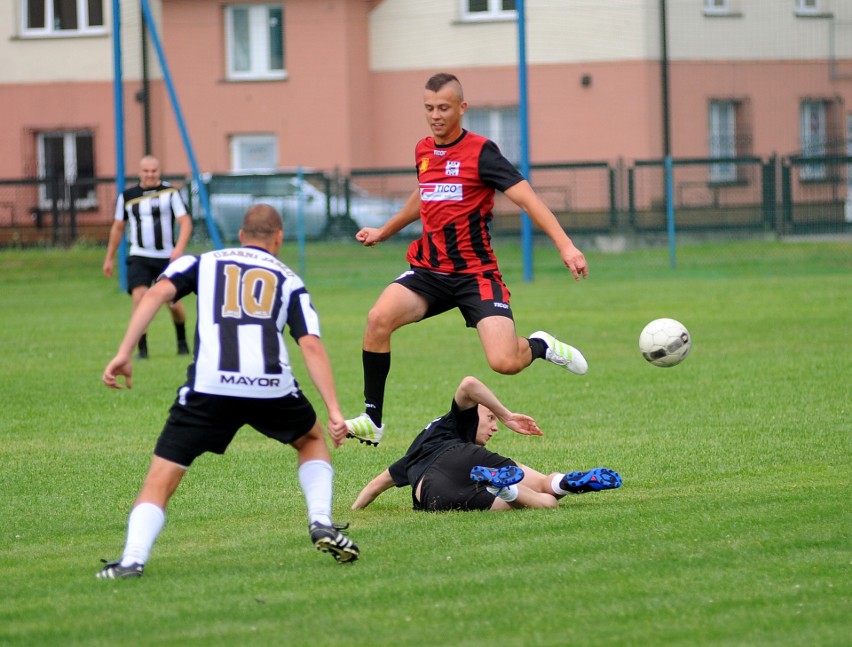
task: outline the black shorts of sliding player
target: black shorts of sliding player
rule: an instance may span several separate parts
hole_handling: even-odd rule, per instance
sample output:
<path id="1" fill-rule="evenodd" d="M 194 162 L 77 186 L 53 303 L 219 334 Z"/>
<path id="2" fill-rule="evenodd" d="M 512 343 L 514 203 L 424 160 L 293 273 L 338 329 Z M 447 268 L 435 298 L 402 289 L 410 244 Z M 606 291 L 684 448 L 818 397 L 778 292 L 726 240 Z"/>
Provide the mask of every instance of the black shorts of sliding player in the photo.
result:
<path id="1" fill-rule="evenodd" d="M 489 510 L 496 496 L 487 491 L 485 484 L 473 482 L 470 477 L 471 469 L 478 465 L 495 468 L 499 468 L 516 464 L 513 460 L 495 453 L 481 446 L 470 443 L 463 443 L 452 447 L 439 456 L 428 469 L 420 481 L 420 493 L 419 508 L 415 499 L 415 508 L 428 511 L 467 510 Z"/>

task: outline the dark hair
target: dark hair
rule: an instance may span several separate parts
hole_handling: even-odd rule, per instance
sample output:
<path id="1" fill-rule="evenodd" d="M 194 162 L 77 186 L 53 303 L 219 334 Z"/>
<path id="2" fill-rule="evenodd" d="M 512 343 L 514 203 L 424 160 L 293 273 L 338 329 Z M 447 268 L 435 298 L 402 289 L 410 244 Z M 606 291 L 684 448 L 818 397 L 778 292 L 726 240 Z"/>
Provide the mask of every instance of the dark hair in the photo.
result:
<path id="1" fill-rule="evenodd" d="M 437 92 L 442 88 L 449 83 L 454 82 L 459 85 L 459 95 L 461 100 L 461 85 L 459 80 L 455 75 L 448 73 L 438 73 L 429 78 L 424 88 L 433 92 Z"/>

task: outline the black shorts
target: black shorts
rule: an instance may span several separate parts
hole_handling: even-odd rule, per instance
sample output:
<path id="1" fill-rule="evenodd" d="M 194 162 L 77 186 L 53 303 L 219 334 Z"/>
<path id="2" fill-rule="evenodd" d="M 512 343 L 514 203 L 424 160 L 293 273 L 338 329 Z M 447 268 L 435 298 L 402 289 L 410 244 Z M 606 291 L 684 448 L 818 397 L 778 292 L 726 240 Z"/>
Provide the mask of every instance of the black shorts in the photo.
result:
<path id="1" fill-rule="evenodd" d="M 424 319 L 437 315 L 457 307 L 464 317 L 467 327 L 475 328 L 479 321 L 490 316 L 501 316 L 514 319 L 510 306 L 510 292 L 503 282 L 500 272 L 495 270 L 481 274 L 445 274 L 414 267 L 404 273 L 394 281 L 426 299 L 428 306 Z"/>
<path id="2" fill-rule="evenodd" d="M 223 454 L 239 429 L 247 424 L 263 434 L 282 443 L 289 444 L 308 433 L 315 424 L 317 417 L 312 405 L 301 392 L 278 399 L 263 399 L 208 395 L 194 392 L 185 387 L 181 387 L 154 450 L 155 455 L 187 467 L 199 456 L 206 452 Z"/>
<path id="3" fill-rule="evenodd" d="M 419 506 L 415 498 L 415 509 L 431 511 L 464 510 L 489 510 L 496 496 L 489 493 L 484 484 L 473 482 L 470 478 L 470 472 L 472 468 L 479 465 L 495 468 L 516 465 L 513 460 L 492 452 L 481 446 L 470 443 L 464 443 L 451 448 L 439 456 L 428 469 L 420 481 L 420 497 Z"/>
<path id="4" fill-rule="evenodd" d="M 166 268 L 170 261 L 168 258 L 153 258 L 138 256 L 129 256 L 127 259 L 127 289 L 128 293 L 132 293 L 133 289 L 140 286 L 149 287 L 153 284 Z"/>

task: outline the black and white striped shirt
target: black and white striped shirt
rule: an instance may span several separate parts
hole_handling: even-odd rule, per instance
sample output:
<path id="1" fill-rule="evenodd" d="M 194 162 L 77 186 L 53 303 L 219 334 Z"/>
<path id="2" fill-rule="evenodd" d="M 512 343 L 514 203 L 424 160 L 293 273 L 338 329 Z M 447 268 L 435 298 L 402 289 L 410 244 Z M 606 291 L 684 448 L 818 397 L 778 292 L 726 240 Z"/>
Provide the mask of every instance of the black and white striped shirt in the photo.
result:
<path id="1" fill-rule="evenodd" d="M 176 300 L 192 292 L 197 293 L 197 327 L 194 364 L 189 367 L 187 386 L 200 393 L 253 398 L 276 398 L 295 393 L 298 389 L 290 364 L 283 334 L 286 325 L 294 341 L 309 333 L 320 337 L 319 319 L 303 282 L 294 272 L 270 253 L 254 246 L 210 251 L 197 256 L 184 256 L 171 263 L 163 273 L 177 288 Z"/>
<path id="2" fill-rule="evenodd" d="M 162 181 L 156 188 L 144 189 L 138 185 L 126 190 L 118 197 L 115 214 L 115 220 L 124 220 L 130 224 L 128 239 L 130 246 L 129 255 L 153 258 L 169 258 L 175 243 L 175 219 L 188 213 L 177 189 Z"/>

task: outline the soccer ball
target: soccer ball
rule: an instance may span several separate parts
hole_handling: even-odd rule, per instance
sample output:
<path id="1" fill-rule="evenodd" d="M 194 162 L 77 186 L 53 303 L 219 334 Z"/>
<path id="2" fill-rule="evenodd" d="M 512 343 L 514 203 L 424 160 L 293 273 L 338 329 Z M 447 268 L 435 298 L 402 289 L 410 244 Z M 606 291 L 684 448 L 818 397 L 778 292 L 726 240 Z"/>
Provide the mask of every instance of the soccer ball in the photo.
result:
<path id="1" fill-rule="evenodd" d="M 659 367 L 672 367 L 683 361 L 687 356 L 691 347 L 691 337 L 685 326 L 676 320 L 668 318 L 660 318 L 648 323 L 642 331 L 639 338 L 639 348 L 644 358 L 650 363 Z"/>

